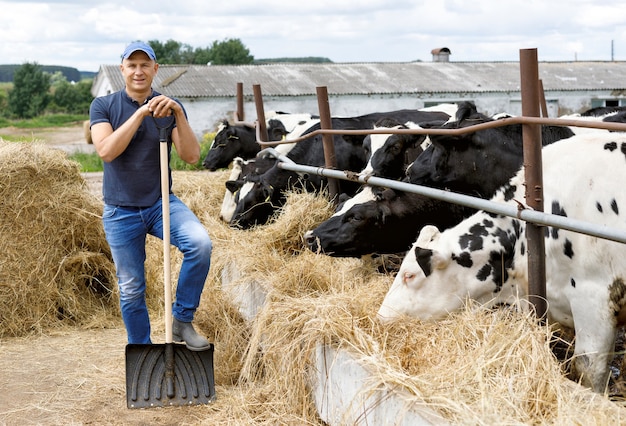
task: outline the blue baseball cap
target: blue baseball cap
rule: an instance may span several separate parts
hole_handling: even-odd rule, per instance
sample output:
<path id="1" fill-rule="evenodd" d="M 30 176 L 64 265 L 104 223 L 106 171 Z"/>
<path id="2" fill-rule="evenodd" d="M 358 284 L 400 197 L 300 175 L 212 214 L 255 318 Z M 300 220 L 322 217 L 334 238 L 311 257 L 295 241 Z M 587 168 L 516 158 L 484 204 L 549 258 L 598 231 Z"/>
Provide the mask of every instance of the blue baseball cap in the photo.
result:
<path id="1" fill-rule="evenodd" d="M 143 42 L 139 41 L 136 41 L 129 44 L 124 51 L 122 55 L 122 60 L 126 59 L 136 51 L 140 50 L 147 54 L 151 60 L 156 61 L 156 56 L 154 51 L 151 46 Z"/>

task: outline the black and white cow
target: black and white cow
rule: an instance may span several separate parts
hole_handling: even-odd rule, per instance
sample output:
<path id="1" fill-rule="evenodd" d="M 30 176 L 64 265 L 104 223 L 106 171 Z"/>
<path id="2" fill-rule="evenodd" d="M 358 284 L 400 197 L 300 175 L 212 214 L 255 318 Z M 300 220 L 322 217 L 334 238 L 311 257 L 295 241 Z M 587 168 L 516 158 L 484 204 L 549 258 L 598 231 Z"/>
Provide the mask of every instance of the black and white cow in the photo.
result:
<path id="1" fill-rule="evenodd" d="M 326 184 L 326 178 L 315 175 L 303 177 L 296 173 L 284 170 L 275 165 L 264 174 L 246 183 L 239 194 L 239 200 L 230 224 L 246 229 L 255 225 L 266 223 L 275 212 L 283 205 L 286 198 L 285 191 L 298 187 L 313 191 L 320 191 Z M 371 129 L 376 122 L 385 117 L 390 117 L 400 121 L 428 122 L 449 119 L 449 115 L 441 111 L 424 111 L 408 109 L 388 112 L 375 113 L 354 117 L 332 117 L 332 128 L 336 130 Z M 365 165 L 367 159 L 363 144 L 364 135 L 333 135 L 334 147 L 338 170 L 361 171 Z M 321 135 L 316 135 L 311 138 L 298 143 L 286 156 L 296 163 L 314 166 L 325 166 L 325 160 Z M 357 183 L 345 181 L 340 183 L 342 193 L 353 195 L 361 185 Z M 303 134 L 307 134 L 321 127 L 318 123 Z"/>
<path id="2" fill-rule="evenodd" d="M 480 211 L 450 229 L 441 232 L 434 226 L 425 226 L 406 256 L 378 312 L 378 317 L 384 322 L 407 314 L 425 320 L 436 320 L 464 307 L 468 298 L 488 305 L 509 304 L 524 306 L 528 292 L 526 224 L 521 220 Z M 546 227 L 545 238 L 546 266 L 546 289 L 549 320 L 575 330 L 576 336 L 573 366 L 574 377 L 582 377 L 582 383 L 602 393 L 608 382 L 608 364 L 613 356 L 617 327 L 626 323 L 626 245 L 557 228 Z M 626 179 L 626 135 L 618 133 L 582 134 L 544 148 L 542 153 L 544 198 L 545 211 L 558 215 L 570 217 L 621 230 L 626 230 L 626 192 L 622 186 Z M 524 168 L 494 196 L 493 201 L 516 205 L 525 197 Z"/>
<path id="3" fill-rule="evenodd" d="M 349 256 L 356 257 L 373 253 L 401 253 L 408 249 L 424 224 L 433 224 L 445 229 L 472 213 L 471 209 L 459 207 L 443 201 L 434 200 L 414 194 L 397 194 L 393 196 L 377 197 L 370 193 L 364 192 L 350 204 L 346 204 L 331 217 L 303 236 L 307 245 L 313 251 L 320 251 L 333 256 Z M 522 131 L 520 125 L 508 125 L 503 127 L 482 130 L 458 136 L 430 135 L 431 144 L 409 167 L 405 180 L 416 184 L 433 187 L 485 198 L 489 198 L 516 173 L 523 161 Z M 477 112 L 473 103 L 461 103 L 457 115 L 457 121 L 446 123 L 442 128 L 461 128 L 494 120 Z M 544 145 L 574 135 L 567 127 L 554 126 L 542 126 L 542 138 Z"/>
<path id="4" fill-rule="evenodd" d="M 277 160 L 269 154 L 262 154 L 258 152 L 255 157 L 247 160 L 237 157 L 232 164 L 232 169 L 228 179 L 225 183 L 226 188 L 220 212 L 220 219 L 226 222 L 230 222 L 234 213 L 241 194 L 240 192 L 242 188 L 247 182 L 251 182 L 257 179 L 259 175 L 263 174 L 273 166 Z M 295 126 L 290 133 L 285 136 L 285 141 L 291 140 L 299 137 L 320 121 L 317 117 L 312 119 L 302 121 Z M 295 146 L 295 143 L 281 143 L 273 148 L 278 154 L 285 155 Z"/>
<path id="5" fill-rule="evenodd" d="M 252 158 L 261 150 L 261 146 L 256 141 L 256 129 L 248 125 L 233 125 L 224 120 L 218 127 L 214 140 L 202 163 L 204 168 L 212 171 L 228 167 L 235 157 L 239 157 L 245 160 Z M 266 118 L 266 125 L 269 141 L 281 141 L 298 126 L 305 122 L 309 122 L 317 117 L 306 113 L 293 114 L 280 112 L 269 112 Z"/>
<path id="6" fill-rule="evenodd" d="M 471 214 L 471 209 L 411 193 L 365 185 L 358 194 L 342 203 L 334 215 L 303 236 L 309 250 L 337 257 L 358 257 L 374 253 L 384 254 L 399 253 L 407 250 L 414 241 L 417 233 L 416 224 L 436 224 L 444 228 L 452 226 Z"/>
<path id="7" fill-rule="evenodd" d="M 405 175 L 406 169 L 423 151 L 428 145 L 430 141 L 427 135 L 419 134 L 389 134 L 375 133 L 365 137 L 363 144 L 368 162 L 366 166 L 360 173 L 360 175 L 382 177 L 390 179 L 402 179 Z M 377 122 L 374 126 L 374 130 L 389 129 L 416 129 L 422 127 L 412 122 L 400 123 L 396 120 L 387 118 Z"/>

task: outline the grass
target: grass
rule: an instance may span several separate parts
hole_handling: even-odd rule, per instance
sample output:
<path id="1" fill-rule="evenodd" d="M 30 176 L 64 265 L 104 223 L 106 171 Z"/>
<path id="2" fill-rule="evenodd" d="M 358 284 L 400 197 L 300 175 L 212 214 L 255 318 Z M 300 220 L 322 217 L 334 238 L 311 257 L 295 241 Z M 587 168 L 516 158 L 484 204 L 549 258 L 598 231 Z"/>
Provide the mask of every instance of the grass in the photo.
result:
<path id="1" fill-rule="evenodd" d="M 89 116 L 84 114 L 46 114 L 31 119 L 17 120 L 9 120 L 0 116 L 0 128 L 12 126 L 17 128 L 26 129 L 31 129 L 54 127 L 69 127 L 79 125 L 84 121 L 89 119 Z M 175 150 L 173 149 L 170 164 L 172 170 L 188 171 L 203 170 L 202 162 L 208 151 L 215 136 L 215 133 L 206 133 L 201 140 L 201 158 L 199 162 L 193 165 L 186 163 L 180 159 Z M 81 165 L 81 172 L 94 172 L 103 171 L 103 163 L 100 157 L 94 153 L 90 154 L 86 153 L 74 153 L 68 157 Z M 13 137 L 6 135 L 2 139 L 13 142 L 27 142 L 31 140 L 22 136 Z"/>
<path id="2" fill-rule="evenodd" d="M 11 126 L 24 129 L 35 128 L 58 127 L 66 127 L 78 125 L 89 118 L 87 114 L 46 114 L 31 119 L 11 120 L 4 118 L 0 118 L 0 127 L 7 127 Z"/>
<path id="3" fill-rule="evenodd" d="M 175 150 L 172 150 L 170 164 L 171 170 L 184 171 L 188 171 L 203 170 L 202 162 L 206 156 L 215 134 L 206 134 L 201 141 L 201 153 L 200 160 L 195 164 L 189 164 L 180 159 Z M 96 172 L 103 171 L 103 160 L 95 153 L 75 153 L 68 156 L 70 159 L 79 163 L 81 167 L 81 172 Z"/>

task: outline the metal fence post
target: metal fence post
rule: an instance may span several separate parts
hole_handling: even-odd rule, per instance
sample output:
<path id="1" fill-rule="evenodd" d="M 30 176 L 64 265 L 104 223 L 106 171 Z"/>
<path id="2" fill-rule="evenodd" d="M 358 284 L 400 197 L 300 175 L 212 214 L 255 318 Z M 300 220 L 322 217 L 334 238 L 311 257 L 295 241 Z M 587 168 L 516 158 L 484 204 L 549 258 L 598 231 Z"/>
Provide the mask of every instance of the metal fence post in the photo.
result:
<path id="1" fill-rule="evenodd" d="M 253 94 L 254 96 L 257 115 L 257 125 L 259 129 L 259 133 L 263 141 L 269 141 L 266 122 L 265 118 L 261 88 L 259 84 L 253 84 Z"/>
<path id="2" fill-rule="evenodd" d="M 321 129 L 332 129 L 332 121 L 330 111 L 327 89 L 324 85 L 316 88 Z M 337 164 L 334 147 L 334 138 L 332 134 L 325 133 L 322 135 L 325 163 L 325 167 L 329 169 L 336 169 Z M 330 198 L 332 200 L 337 201 L 339 192 L 339 181 L 334 178 L 327 178 Z"/>
<path id="3" fill-rule="evenodd" d="M 534 304 L 537 317 L 544 322 L 547 310 L 544 227 L 531 223 L 526 223 L 526 229 L 528 260 L 529 300 Z M 544 211 L 543 200 L 542 150 L 541 125 L 535 124 L 522 124 L 523 153 L 526 185 L 526 204 L 537 211 Z M 522 113 L 524 117 L 540 117 L 539 80 L 537 53 L 537 49 L 521 49 L 520 54 Z"/>
<path id="4" fill-rule="evenodd" d="M 236 103 L 237 107 L 236 112 L 236 117 L 235 121 L 244 121 L 245 119 L 244 103 L 243 84 L 242 82 L 238 82 L 236 86 Z"/>

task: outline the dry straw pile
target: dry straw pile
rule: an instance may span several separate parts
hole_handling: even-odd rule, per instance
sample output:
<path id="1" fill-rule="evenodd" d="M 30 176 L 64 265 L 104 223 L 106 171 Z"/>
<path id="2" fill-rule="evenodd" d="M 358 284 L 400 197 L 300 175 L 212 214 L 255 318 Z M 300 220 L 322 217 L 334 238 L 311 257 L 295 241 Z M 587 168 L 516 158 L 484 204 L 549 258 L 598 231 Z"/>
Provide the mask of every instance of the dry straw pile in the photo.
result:
<path id="1" fill-rule="evenodd" d="M 99 218 L 102 211 L 102 203 L 89 193 L 76 163 L 67 160 L 64 153 L 39 143 L 11 143 L 0 140 L 0 251 L 2 255 L 0 266 L 0 336 L 15 336 L 69 323 L 81 326 L 99 326 L 115 312 L 116 303 L 112 296 L 114 270 Z"/>
<path id="2" fill-rule="evenodd" d="M 323 343 L 349 350 L 373 375 L 364 392 L 385 388 L 400 388 L 416 403 L 425 402 L 445 422 L 456 424 L 624 424 L 626 411 L 621 405 L 570 382 L 551 349 L 552 331 L 538 325 L 530 315 L 474 307 L 435 324 L 407 319 L 383 327 L 374 316 L 393 278 L 378 272 L 374 263 L 365 259 L 338 259 L 306 251 L 301 239 L 302 233 L 332 214 L 332 205 L 321 196 L 292 192 L 282 213 L 271 224 L 246 231 L 232 229 L 218 219 L 227 172 L 175 172 L 173 189 L 200 217 L 215 242 L 210 274 L 196 319 L 197 326 L 215 343 L 216 402 L 206 406 L 172 409 L 172 422 L 183 422 L 182 410 L 198 424 L 325 424 L 317 415 L 309 383 L 315 372 L 311 359 L 317 344 Z M 109 295 L 113 274 L 99 219 L 100 202 L 89 196 L 75 166 L 50 150 L 5 144 L 0 145 L 3 259 L 0 271 L 0 312 L 4 334 L 47 327 L 69 319 L 80 327 L 91 326 L 90 319 L 118 316 L 115 290 Z M 233 267 L 240 271 L 235 283 L 257 282 L 264 290 L 266 302 L 253 320 L 246 320 L 222 285 L 222 272 Z M 149 239 L 147 264 L 151 312 L 156 343 L 162 330 L 162 242 Z M 172 248 L 172 274 L 179 270 L 180 255 Z M 105 290 L 96 290 L 98 282 L 106 282 Z"/>

